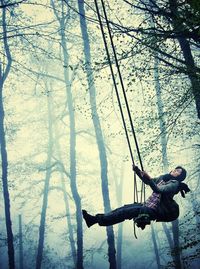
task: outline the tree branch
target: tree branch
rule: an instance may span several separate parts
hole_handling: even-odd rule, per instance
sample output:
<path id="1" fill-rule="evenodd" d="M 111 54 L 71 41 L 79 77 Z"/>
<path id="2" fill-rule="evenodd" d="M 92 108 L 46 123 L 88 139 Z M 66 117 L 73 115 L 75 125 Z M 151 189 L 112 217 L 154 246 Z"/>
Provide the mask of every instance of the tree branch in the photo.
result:
<path id="1" fill-rule="evenodd" d="M 10 50 L 7 39 L 7 31 L 6 14 L 6 10 L 7 9 L 3 8 L 2 15 L 2 21 L 3 33 L 3 37 L 4 47 L 7 59 L 7 63 L 4 73 L 3 71 L 2 79 L 2 83 L 4 83 L 7 77 L 11 67 L 12 60 Z M 1 4 L 3 5 L 3 0 L 1 0 Z"/>
<path id="2" fill-rule="evenodd" d="M 6 8 L 12 6 L 19 5 L 19 4 L 24 2 L 27 0 L 22 0 L 22 1 L 11 3 L 3 4 L 1 0 L 1 3 L 0 8 Z"/>

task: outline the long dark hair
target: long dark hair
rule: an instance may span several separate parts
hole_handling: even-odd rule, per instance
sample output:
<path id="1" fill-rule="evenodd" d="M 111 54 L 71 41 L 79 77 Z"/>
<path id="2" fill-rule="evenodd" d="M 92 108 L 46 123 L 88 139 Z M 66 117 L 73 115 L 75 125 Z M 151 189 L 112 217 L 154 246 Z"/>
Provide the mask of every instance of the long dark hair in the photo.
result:
<path id="1" fill-rule="evenodd" d="M 178 166 L 174 169 L 181 169 L 182 171 L 180 175 L 176 177 L 173 176 L 169 173 L 162 176 L 162 179 L 165 181 L 173 180 L 173 179 L 177 180 L 181 182 L 182 181 L 186 178 L 187 172 L 183 167 L 179 166 Z"/>
<path id="2" fill-rule="evenodd" d="M 170 174 L 166 174 L 162 176 L 162 179 L 166 182 L 170 180 L 173 180 L 174 179 L 179 181 L 180 182 L 179 186 L 179 190 L 183 198 L 185 198 L 185 193 L 187 193 L 191 191 L 187 184 L 181 182 L 186 178 L 187 174 L 187 172 L 183 167 L 179 166 L 178 166 L 174 169 L 181 169 L 182 171 L 180 175 L 176 177 L 174 177 Z"/>
<path id="3" fill-rule="evenodd" d="M 178 166 L 174 169 L 181 169 L 182 170 L 181 174 L 177 177 L 176 176 L 176 180 L 182 181 L 186 178 L 187 174 L 187 172 L 183 167 L 179 166 Z"/>

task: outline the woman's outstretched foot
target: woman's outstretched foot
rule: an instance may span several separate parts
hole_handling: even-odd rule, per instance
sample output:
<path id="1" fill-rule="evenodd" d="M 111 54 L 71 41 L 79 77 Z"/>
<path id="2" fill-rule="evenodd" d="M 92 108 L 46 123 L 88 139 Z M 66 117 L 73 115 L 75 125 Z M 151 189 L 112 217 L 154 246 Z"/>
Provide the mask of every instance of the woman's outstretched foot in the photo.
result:
<path id="1" fill-rule="evenodd" d="M 89 214 L 88 214 L 86 210 L 82 210 L 83 217 L 88 227 L 90 227 L 95 224 L 97 223 L 97 218 L 96 217 Z"/>

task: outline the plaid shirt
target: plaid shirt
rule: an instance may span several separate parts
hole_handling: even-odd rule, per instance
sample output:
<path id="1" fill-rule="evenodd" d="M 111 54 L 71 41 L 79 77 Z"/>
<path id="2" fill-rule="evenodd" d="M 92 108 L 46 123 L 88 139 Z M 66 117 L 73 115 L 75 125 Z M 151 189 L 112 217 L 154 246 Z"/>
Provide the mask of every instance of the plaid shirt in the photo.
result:
<path id="1" fill-rule="evenodd" d="M 161 195 L 162 194 L 153 192 L 151 196 L 145 201 L 144 205 L 147 207 L 154 209 L 158 208 L 157 207 L 160 202 Z M 162 185 L 166 184 L 165 183 L 162 179 L 157 185 L 157 186 Z"/>

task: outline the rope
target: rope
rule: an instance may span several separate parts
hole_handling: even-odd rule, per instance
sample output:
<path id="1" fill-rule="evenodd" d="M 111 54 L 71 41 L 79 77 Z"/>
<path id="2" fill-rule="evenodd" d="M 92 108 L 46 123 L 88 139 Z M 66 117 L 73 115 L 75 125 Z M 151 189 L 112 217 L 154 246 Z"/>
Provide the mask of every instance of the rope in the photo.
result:
<path id="1" fill-rule="evenodd" d="M 108 20 L 105 7 L 104 2 L 105 1 L 101 0 L 101 2 L 105 19 L 110 40 L 112 49 L 114 56 L 116 66 L 119 77 L 122 90 L 128 115 L 132 133 L 134 140 L 142 172 L 144 170 L 140 152 L 138 143 L 132 119 L 128 102 L 124 85 L 120 68 L 115 48 Z M 98 18 L 104 44 L 106 51 L 108 61 L 110 68 L 113 81 L 116 94 L 119 106 L 125 132 L 128 145 L 133 165 L 134 163 L 134 159 L 127 128 L 121 103 L 117 85 L 113 69 L 109 51 L 107 41 L 106 39 L 102 21 L 98 5 L 97 0 L 94 0 L 96 8 Z M 136 177 L 136 173 L 134 171 L 134 202 L 135 204 L 136 199 L 138 203 L 138 194 Z M 141 194 L 140 201 L 142 204 L 142 195 L 144 192 L 144 201 L 145 199 L 145 186 L 143 182 L 142 181 Z M 137 240 L 135 222 L 134 223 L 134 235 Z"/>
<path id="2" fill-rule="evenodd" d="M 112 48 L 118 73 L 119 74 L 120 82 L 122 89 L 125 102 L 128 115 L 131 127 L 131 129 L 134 139 L 140 164 L 142 172 L 144 170 L 140 152 L 136 135 L 132 119 L 128 102 L 124 85 L 117 56 L 112 36 L 106 11 L 105 7 L 104 2 L 105 1 L 101 0 L 104 15 L 109 35 Z M 101 30 L 104 43 L 107 55 L 110 68 L 115 89 L 117 95 L 117 99 L 119 104 L 120 110 L 127 140 L 130 153 L 133 164 L 134 164 L 134 160 L 129 138 L 125 121 L 122 108 L 120 99 L 114 74 L 111 61 L 107 43 L 105 36 L 105 31 L 104 33 L 103 25 L 97 2 L 97 0 L 94 0 L 98 17 Z M 145 199 L 145 187 L 144 183 L 142 183 L 141 192 L 141 203 L 142 201 L 142 193 L 144 193 L 144 201 Z"/>
<path id="3" fill-rule="evenodd" d="M 138 204 L 138 197 L 137 184 L 136 174 L 134 171 L 134 202 L 137 202 Z"/>
<path id="4" fill-rule="evenodd" d="M 108 45 L 105 37 L 105 33 L 103 27 L 103 25 L 97 2 L 97 0 L 94 0 L 97 12 L 98 17 L 101 30 L 104 43 L 104 44 L 106 51 L 107 57 L 109 64 L 113 81 L 116 94 L 118 103 L 119 105 L 121 115 L 126 137 L 132 162 L 134 165 L 134 159 L 132 150 L 129 137 L 123 112 L 122 105 L 121 103 L 119 94 L 115 77 L 114 73 L 110 56 L 108 48 Z"/>
<path id="5" fill-rule="evenodd" d="M 116 51 L 113 40 L 109 24 L 105 7 L 104 2 L 105 1 L 101 0 L 102 5 L 106 23 L 110 39 L 113 52 L 117 69 L 118 71 L 119 76 L 122 89 L 126 106 L 130 123 L 131 127 L 131 129 L 135 142 L 136 147 L 139 160 L 142 171 L 144 170 L 139 148 L 136 136 L 132 119 L 130 111 L 128 102 L 124 85 L 123 81 L 119 64 L 117 56 Z"/>

